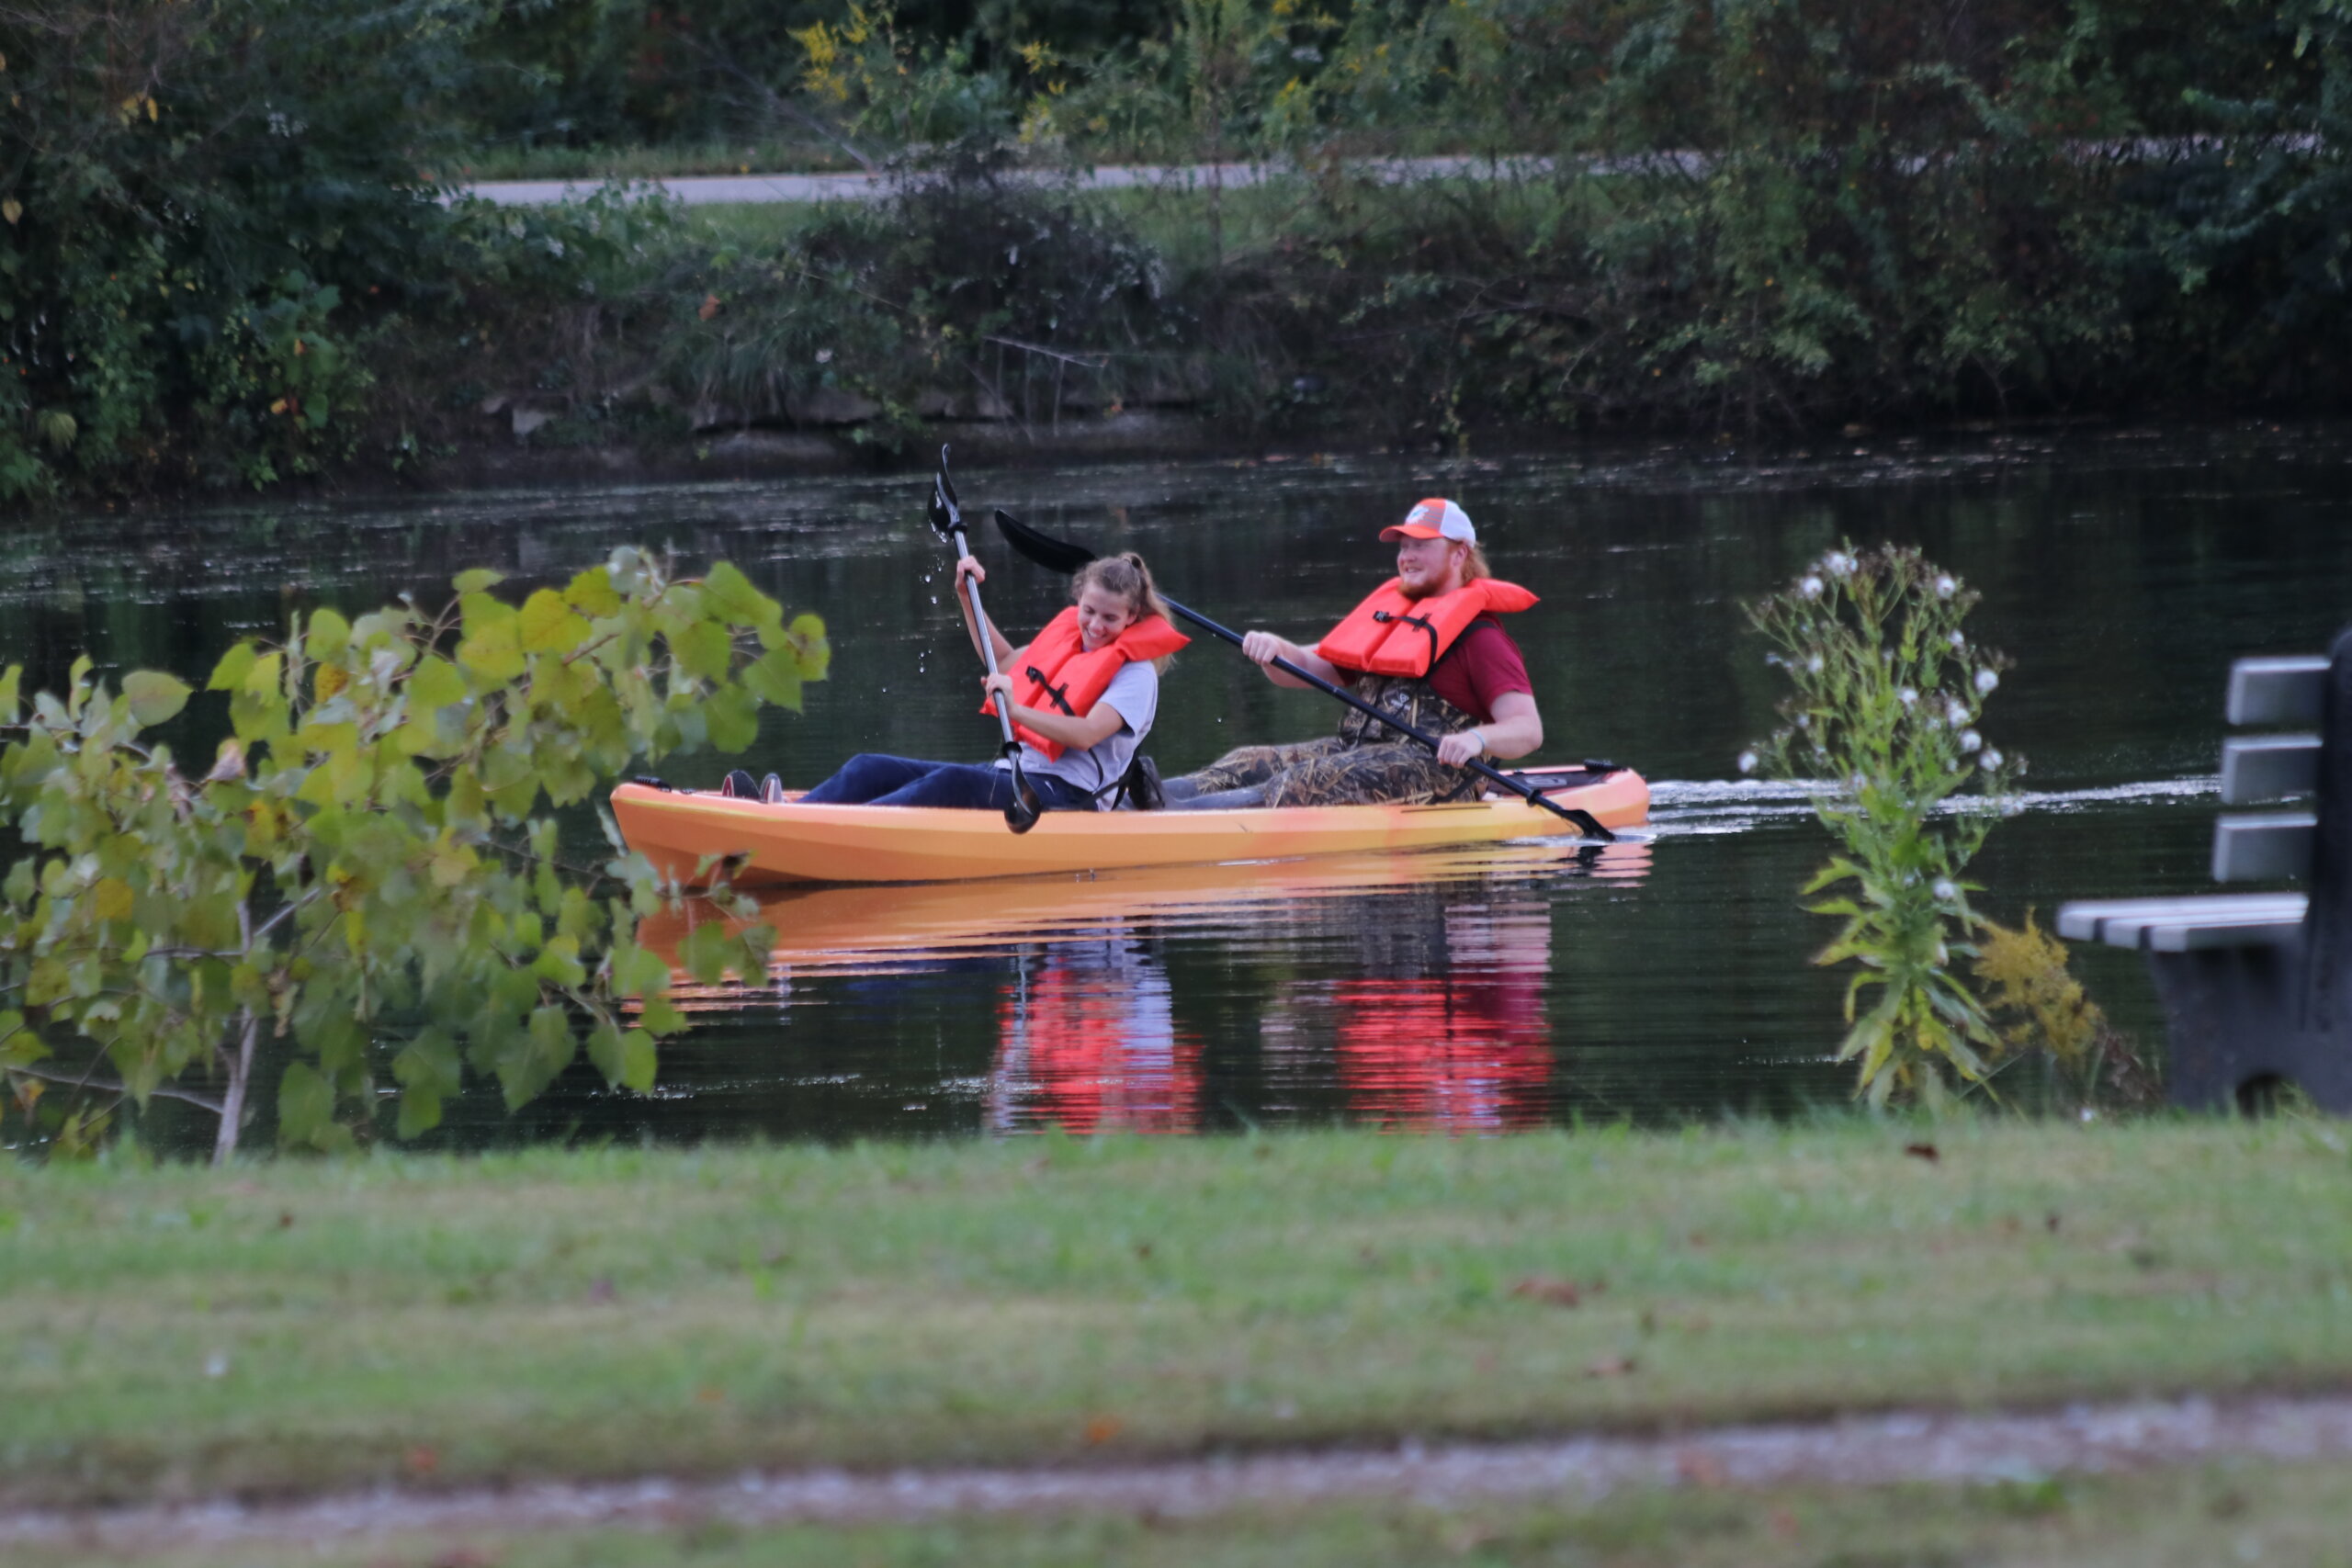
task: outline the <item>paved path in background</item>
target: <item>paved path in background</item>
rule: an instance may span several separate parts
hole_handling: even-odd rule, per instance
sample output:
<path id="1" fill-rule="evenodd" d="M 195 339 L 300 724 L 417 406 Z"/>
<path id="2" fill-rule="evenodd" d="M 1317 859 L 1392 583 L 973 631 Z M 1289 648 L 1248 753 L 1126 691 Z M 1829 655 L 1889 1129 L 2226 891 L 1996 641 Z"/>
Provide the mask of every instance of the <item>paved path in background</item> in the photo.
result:
<path id="1" fill-rule="evenodd" d="M 2136 1403 L 2015 1415 L 1898 1414 L 1819 1425 L 1725 1427 L 1666 1438 L 1591 1438 L 1499 1445 L 1419 1446 L 1375 1451 L 1320 1451 L 1081 1468 L 749 1473 L 727 1482 L 641 1481 L 431 1495 L 383 1491 L 309 1502 L 246 1505 L 227 1502 L 71 1513 L 0 1513 L 0 1547 L 42 1545 L 124 1554 L 243 1541 L 321 1543 L 418 1532 L 526 1532 L 600 1529 L 661 1529 L 707 1518 L 746 1527 L 910 1519 L 956 1514 L 1110 1510 L 1196 1516 L 1251 1504 L 1401 1498 L 1439 1507 L 1492 1496 L 1599 1497 L 1622 1488 L 1992 1482 L 2199 1464 L 2231 1457 L 2291 1461 L 2352 1459 L 2352 1396 Z"/>
<path id="2" fill-rule="evenodd" d="M 673 176 L 627 183 L 634 188 L 655 188 L 683 204 L 775 204 L 876 200 L 891 189 L 888 174 L 750 174 L 707 176 Z M 1236 164 L 1210 165 L 1103 165 L 1080 173 L 1074 181 L 1080 188 L 1110 189 L 1136 187 L 1205 188 L 1216 175 L 1227 188 L 1248 186 L 1296 172 L 1289 164 Z M 1493 160 L 1465 156 L 1370 161 L 1351 165 L 1353 172 L 1372 175 L 1391 183 L 1463 175 L 1530 175 L 1550 172 L 1552 160 L 1541 158 Z M 594 193 L 603 181 L 582 180 L 481 182 L 467 187 L 469 193 L 501 205 L 548 205 Z M 1059 174 L 1040 172 L 1014 175 L 1042 182 L 1060 179 Z"/>
<path id="3" fill-rule="evenodd" d="M 663 177 L 627 182 L 633 188 L 656 188 L 683 204 L 786 204 L 881 199 L 891 188 L 888 174 L 745 174 L 730 175 Z M 1249 186 L 1301 172 L 1295 163 L 1099 166 L 1078 173 L 1073 182 L 1081 189 L 1140 188 L 1204 189 L 1216 175 L 1226 188 Z M 1458 156 L 1349 160 L 1348 172 L 1394 184 L 1448 177 L 1528 178 L 1553 174 L 1556 161 L 1537 154 L 1496 158 Z M 2209 136 L 2072 143 L 2082 158 L 2162 162 L 2215 150 L 2221 143 Z M 586 196 L 606 182 L 593 179 L 482 182 L 463 188 L 500 205 L 548 205 Z M 1702 152 L 1682 151 L 1584 159 L 1585 172 L 1601 175 L 1677 172 L 1694 175 L 1705 173 L 1712 159 Z M 2275 139 L 2282 150 L 2307 153 L 2319 150 L 2320 138 L 2307 134 Z M 1022 171 L 1010 177 L 1049 183 L 1065 177 L 1059 171 Z M 1906 159 L 1903 167 L 1917 173 L 1926 160 Z"/>

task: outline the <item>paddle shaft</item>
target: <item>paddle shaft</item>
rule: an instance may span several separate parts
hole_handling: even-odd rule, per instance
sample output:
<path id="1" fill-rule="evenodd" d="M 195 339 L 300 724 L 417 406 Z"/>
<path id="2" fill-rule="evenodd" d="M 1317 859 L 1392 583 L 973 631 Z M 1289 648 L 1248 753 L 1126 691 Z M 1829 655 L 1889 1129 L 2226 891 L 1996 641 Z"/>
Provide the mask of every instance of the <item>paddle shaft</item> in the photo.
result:
<path id="1" fill-rule="evenodd" d="M 1506 774 L 1475 757 L 1464 764 L 1474 773 L 1577 826 L 1586 836 L 1602 842 L 1614 842 L 1614 835 L 1588 812 L 1554 802 L 1533 786 Z M 1270 661 L 1272 667 L 1385 724 L 1435 753 L 1440 744 L 1435 738 L 1366 702 L 1340 686 L 1279 655 Z M 1209 633 L 1238 648 L 1244 646 L 1241 635 L 1162 595 L 1170 611 Z"/>
<path id="2" fill-rule="evenodd" d="M 1001 672 L 989 633 L 989 623 L 983 610 L 978 581 L 967 577 L 963 580 L 974 622 L 974 634 L 989 674 L 992 676 Z M 992 703 L 999 718 L 1002 741 L 1008 749 L 1015 744 L 1008 694 L 1000 691 L 992 694 Z M 959 562 L 971 558 L 964 528 L 959 525 L 950 530 Z"/>

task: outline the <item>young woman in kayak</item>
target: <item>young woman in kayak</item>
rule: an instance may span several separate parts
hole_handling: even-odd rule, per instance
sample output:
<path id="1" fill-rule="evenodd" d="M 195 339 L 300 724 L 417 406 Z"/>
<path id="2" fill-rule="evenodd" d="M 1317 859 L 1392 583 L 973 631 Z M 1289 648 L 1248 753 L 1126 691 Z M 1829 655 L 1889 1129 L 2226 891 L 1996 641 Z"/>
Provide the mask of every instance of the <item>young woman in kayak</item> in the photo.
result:
<path id="1" fill-rule="evenodd" d="M 976 625 L 964 579 L 985 582 L 985 570 L 969 557 L 958 564 L 955 597 L 977 648 L 987 637 L 1002 673 L 984 679 L 984 711 L 992 720 L 995 694 L 1005 693 L 1022 752 L 1022 770 L 1048 809 L 1105 807 L 1156 716 L 1159 675 L 1173 653 L 1189 640 L 1174 629 L 1143 558 L 1129 553 L 1097 559 L 1075 574 L 1072 603 L 1027 648 L 1017 649 L 984 617 Z M 972 765 L 861 753 L 799 798 L 802 804 L 865 804 L 1001 810 L 1014 798 L 1009 762 Z"/>

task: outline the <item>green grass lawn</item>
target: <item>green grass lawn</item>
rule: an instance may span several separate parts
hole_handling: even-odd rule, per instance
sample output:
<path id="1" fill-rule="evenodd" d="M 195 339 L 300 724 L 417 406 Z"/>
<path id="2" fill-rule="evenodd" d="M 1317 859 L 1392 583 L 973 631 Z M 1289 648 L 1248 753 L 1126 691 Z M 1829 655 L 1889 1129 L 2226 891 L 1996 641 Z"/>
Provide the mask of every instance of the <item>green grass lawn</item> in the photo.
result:
<path id="1" fill-rule="evenodd" d="M 1812 1416 L 1894 1405 L 1984 1406 L 2198 1390 L 2295 1389 L 2352 1382 L 2352 1165 L 2340 1127 L 2318 1122 L 1910 1125 L 1838 1117 L 1810 1125 L 1449 1141 L 1345 1133 L 1188 1141 L 1023 1142 L 275 1162 L 239 1169 L 10 1167 L 0 1172 L 0 1495 L 15 1504 L 649 1472 L 725 1472 L 745 1465 L 1021 1463 L 1282 1445 L 1506 1435 Z"/>

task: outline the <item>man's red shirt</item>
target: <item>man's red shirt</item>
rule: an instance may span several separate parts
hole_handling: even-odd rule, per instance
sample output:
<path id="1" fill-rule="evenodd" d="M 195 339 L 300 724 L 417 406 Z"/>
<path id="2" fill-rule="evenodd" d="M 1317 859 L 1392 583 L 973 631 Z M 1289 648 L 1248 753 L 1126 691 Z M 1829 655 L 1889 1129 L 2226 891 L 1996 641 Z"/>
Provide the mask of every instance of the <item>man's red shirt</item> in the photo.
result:
<path id="1" fill-rule="evenodd" d="M 1509 693 L 1532 694 L 1532 686 L 1520 648 L 1496 619 L 1483 615 L 1475 620 L 1433 668 L 1429 678 L 1435 694 L 1481 725 L 1494 722 L 1493 702 Z"/>

